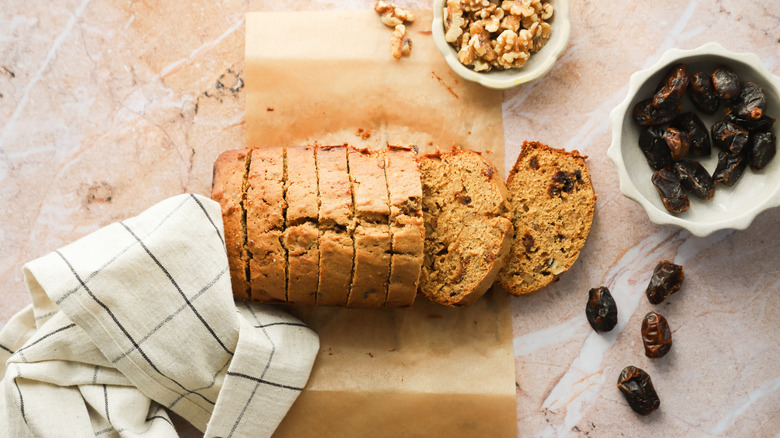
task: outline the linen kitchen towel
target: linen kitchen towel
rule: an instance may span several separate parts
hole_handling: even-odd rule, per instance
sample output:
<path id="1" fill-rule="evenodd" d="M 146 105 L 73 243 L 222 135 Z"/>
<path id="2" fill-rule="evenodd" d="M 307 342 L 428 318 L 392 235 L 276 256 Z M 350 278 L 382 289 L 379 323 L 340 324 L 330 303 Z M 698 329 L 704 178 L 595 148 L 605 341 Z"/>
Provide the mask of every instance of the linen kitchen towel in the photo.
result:
<path id="1" fill-rule="evenodd" d="M 161 202 L 138 216 L 101 229 L 24 266 L 24 275 L 33 303 L 10 320 L 0 333 L 0 436 L 27 437 L 49 437 L 178 436 L 165 409 L 171 410 L 211 437 L 270 436 L 305 385 L 319 346 L 318 336 L 298 320 L 273 307 L 233 301 L 219 205 L 205 197 L 185 194 Z"/>

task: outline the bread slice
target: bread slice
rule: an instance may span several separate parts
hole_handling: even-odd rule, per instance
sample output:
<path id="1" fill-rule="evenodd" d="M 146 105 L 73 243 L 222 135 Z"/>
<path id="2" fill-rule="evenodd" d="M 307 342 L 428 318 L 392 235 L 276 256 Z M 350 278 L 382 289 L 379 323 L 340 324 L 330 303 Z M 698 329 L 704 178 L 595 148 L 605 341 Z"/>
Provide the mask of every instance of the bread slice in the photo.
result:
<path id="1" fill-rule="evenodd" d="M 287 148 L 286 171 L 286 199 L 288 207 L 286 212 L 284 238 L 283 243 L 288 252 L 288 263 L 287 301 L 294 304 L 314 304 L 317 289 L 319 268 L 319 235 L 317 226 L 319 203 L 318 184 L 314 148 L 313 146 Z"/>
<path id="2" fill-rule="evenodd" d="M 319 264 L 319 279 L 316 303 L 320 305 L 335 306 L 345 306 L 352 282 L 354 248 L 353 247 L 353 206 L 352 189 L 348 171 L 347 146 L 321 146 L 316 149 L 316 162 L 319 185 L 320 205 L 318 217 L 320 259 Z"/>
<path id="3" fill-rule="evenodd" d="M 422 213 L 422 190 L 420 169 L 416 159 L 416 152 L 411 148 L 396 146 L 389 146 L 385 154 L 385 170 L 390 209 L 391 259 L 389 282 L 387 288 L 387 297 L 384 307 L 407 307 L 413 304 L 417 294 L 423 259 L 425 231 Z"/>
<path id="4" fill-rule="evenodd" d="M 250 292 L 247 272 L 248 264 L 247 250 L 245 246 L 246 236 L 244 201 L 244 186 L 248 170 L 249 149 L 231 150 L 222 153 L 215 162 L 213 170 L 212 199 L 220 204 L 223 219 L 224 235 L 233 293 L 237 299 L 248 300 Z"/>
<path id="5" fill-rule="evenodd" d="M 355 216 L 353 278 L 350 291 L 345 306 L 356 308 L 378 308 L 383 306 L 386 300 L 391 254 L 391 238 L 388 224 L 390 211 L 385 176 L 383 154 L 348 148 L 348 162 L 353 191 Z"/>
<path id="6" fill-rule="evenodd" d="M 509 257 L 499 276 L 499 282 L 507 291 L 515 295 L 530 294 L 549 284 L 575 263 L 589 233 L 594 212 L 596 198 L 584 157 L 577 151 L 568 152 L 536 142 L 525 142 L 507 181 L 507 187 L 511 195 L 510 203 L 513 217 L 514 237 Z"/>
<path id="7" fill-rule="evenodd" d="M 510 247 L 512 231 L 506 188 L 493 165 L 478 153 L 471 151 L 454 151 L 450 153 L 424 156 L 420 161 L 423 196 L 423 215 L 425 223 L 425 254 L 420 284 L 421 293 L 431 300 L 447 306 L 467 306 L 484 294 L 492 284 L 503 264 Z"/>
<path id="8" fill-rule="evenodd" d="M 249 170 L 245 204 L 247 213 L 246 220 L 251 290 L 251 300 L 261 302 L 286 302 L 286 278 L 287 254 L 282 242 L 282 236 L 285 225 L 286 202 L 284 198 L 284 169 L 285 149 L 280 146 L 252 149 Z"/>

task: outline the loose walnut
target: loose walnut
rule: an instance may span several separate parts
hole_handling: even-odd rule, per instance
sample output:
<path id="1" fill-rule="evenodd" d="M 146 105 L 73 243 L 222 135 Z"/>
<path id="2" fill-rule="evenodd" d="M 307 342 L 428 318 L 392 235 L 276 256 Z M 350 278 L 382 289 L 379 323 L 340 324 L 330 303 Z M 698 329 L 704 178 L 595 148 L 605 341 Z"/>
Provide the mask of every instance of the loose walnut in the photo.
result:
<path id="1" fill-rule="evenodd" d="M 394 27 L 405 22 L 412 22 L 416 19 L 412 12 L 384 1 L 380 0 L 375 3 L 374 8 L 376 12 L 381 14 L 381 19 L 382 23 L 389 27 Z"/>
<path id="2" fill-rule="evenodd" d="M 470 28 L 471 38 L 469 41 L 469 45 L 473 46 L 476 55 L 483 59 L 485 61 L 492 61 L 496 56 L 491 45 L 489 32 L 479 23 L 473 23 Z"/>
<path id="3" fill-rule="evenodd" d="M 490 0 L 462 0 L 461 3 L 464 11 L 470 12 L 474 11 L 478 11 L 484 8 L 487 8 L 491 6 Z"/>
<path id="4" fill-rule="evenodd" d="M 552 17 L 553 7 L 550 3 L 542 0 L 505 0 L 500 2 L 496 0 L 447 0 L 445 11 L 445 38 L 458 52 L 458 58 L 462 64 L 472 67 L 476 71 L 488 71 L 493 68 L 504 69 L 522 67 L 532 53 L 538 52 L 550 38 L 551 26 L 545 21 Z"/>
<path id="5" fill-rule="evenodd" d="M 400 24 L 395 27 L 391 41 L 391 51 L 392 55 L 395 59 L 399 59 L 404 56 L 409 56 L 412 48 L 412 42 L 407 36 L 406 27 L 402 24 Z"/>
<path id="6" fill-rule="evenodd" d="M 456 43 L 463 32 L 463 28 L 467 27 L 468 21 L 464 16 L 461 4 L 461 0 L 448 0 L 445 10 L 446 15 L 445 26 L 445 40 L 450 43 Z"/>
<path id="7" fill-rule="evenodd" d="M 519 35 L 509 30 L 503 31 L 498 37 L 496 41 L 495 51 L 497 56 L 497 62 L 500 67 L 505 69 L 521 67 L 527 60 L 529 56 L 528 46 L 530 42 L 529 36 L 526 34 L 529 32 L 523 29 Z"/>

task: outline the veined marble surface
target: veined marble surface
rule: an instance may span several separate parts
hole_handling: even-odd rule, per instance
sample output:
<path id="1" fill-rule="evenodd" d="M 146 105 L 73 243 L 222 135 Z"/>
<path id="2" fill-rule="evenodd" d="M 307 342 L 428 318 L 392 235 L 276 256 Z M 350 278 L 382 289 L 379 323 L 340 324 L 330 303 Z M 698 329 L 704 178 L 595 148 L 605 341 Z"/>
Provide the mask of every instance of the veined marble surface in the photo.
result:
<path id="1" fill-rule="evenodd" d="M 762 213 L 747 231 L 721 232 L 702 240 L 678 229 L 653 227 L 639 206 L 619 194 L 617 176 L 605 154 L 611 139 L 607 113 L 625 97 L 629 75 L 654 63 L 667 48 L 693 48 L 712 40 L 735 52 L 756 52 L 770 71 L 780 75 L 780 12 L 775 1 L 644 1 L 606 2 L 572 1 L 572 41 L 553 70 L 541 80 L 503 93 L 507 168 L 511 166 L 524 140 L 533 140 L 586 153 L 598 200 L 591 236 L 575 266 L 540 294 L 512 299 L 516 366 L 518 435 L 522 436 L 687 436 L 780 437 L 780 233 L 780 209 Z M 225 146 L 244 144 L 243 52 L 245 11 L 371 8 L 372 1 L 207 1 L 68 0 L 53 2 L 4 1 L 0 4 L 0 202 L 0 322 L 5 322 L 28 302 L 21 271 L 23 264 L 113 221 L 133 215 L 165 197 L 184 192 L 209 193 L 212 162 Z M 648 417 L 635 416 L 614 386 L 619 373 L 628 364 L 648 370 L 662 401 L 660 410 Z M 584 307 L 588 289 L 608 285 L 620 306 L 618 327 L 607 335 L 596 335 L 585 320 Z M 674 332 L 674 348 L 665 358 L 653 360 L 644 357 L 639 331 L 642 317 L 652 308 L 666 315 Z M 659 306 L 650 306 L 643 294 L 655 263 L 664 259 L 685 265 L 686 279 L 681 291 Z M 397 1 L 412 8 L 430 8 L 430 1 Z"/>

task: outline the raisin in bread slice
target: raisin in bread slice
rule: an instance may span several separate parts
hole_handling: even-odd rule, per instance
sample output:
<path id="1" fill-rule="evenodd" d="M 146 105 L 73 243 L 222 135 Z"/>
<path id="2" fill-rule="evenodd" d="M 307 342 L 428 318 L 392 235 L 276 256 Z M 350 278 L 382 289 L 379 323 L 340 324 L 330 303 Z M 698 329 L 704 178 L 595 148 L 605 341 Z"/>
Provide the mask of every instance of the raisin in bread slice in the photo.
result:
<path id="1" fill-rule="evenodd" d="M 319 196 L 320 206 L 318 216 L 319 244 L 320 255 L 319 264 L 319 278 L 316 304 L 330 306 L 345 306 L 352 282 L 354 248 L 353 243 L 353 199 L 351 183 L 349 178 L 346 146 L 321 146 L 316 149 L 316 161 L 319 186 Z"/>
<path id="2" fill-rule="evenodd" d="M 287 301 L 294 304 L 314 304 L 318 284 L 319 264 L 318 201 L 318 186 L 314 146 L 287 148 L 286 165 L 286 194 L 287 208 L 283 241 L 288 253 Z"/>
<path id="3" fill-rule="evenodd" d="M 386 300 L 391 254 L 391 238 L 388 224 L 390 209 L 388 204 L 387 187 L 385 177 L 383 153 L 357 149 L 349 147 L 348 152 L 348 163 L 354 198 L 355 226 L 353 238 L 354 248 L 354 256 L 353 279 L 346 306 L 353 308 L 381 308 Z"/>
<path id="4" fill-rule="evenodd" d="M 429 299 L 447 306 L 467 306 L 484 294 L 492 284 L 503 264 L 510 247 L 512 231 L 506 188 L 503 181 L 497 174 L 495 167 L 485 158 L 473 151 L 455 151 L 447 153 L 421 157 L 420 165 L 423 195 L 423 214 L 425 225 L 425 255 L 420 283 L 421 293 Z"/>
<path id="5" fill-rule="evenodd" d="M 387 298 L 384 307 L 408 307 L 413 304 L 417 294 L 423 260 L 425 232 L 422 211 L 422 190 L 420 169 L 416 159 L 416 152 L 413 148 L 398 146 L 389 146 L 384 156 L 387 187 L 390 209 L 391 256 L 390 275 L 387 290 Z"/>
<path id="6" fill-rule="evenodd" d="M 223 152 L 214 163 L 211 198 L 220 204 L 223 220 L 225 243 L 229 264 L 229 268 L 233 292 L 234 296 L 239 300 L 249 300 L 248 259 L 246 244 L 246 229 L 244 203 L 245 199 L 245 186 L 248 169 L 249 149 L 242 150 L 231 150 Z"/>
<path id="7" fill-rule="evenodd" d="M 584 157 L 577 151 L 568 152 L 536 142 L 525 142 L 507 181 L 514 224 L 514 238 L 509 257 L 499 276 L 499 283 L 509 292 L 515 295 L 530 294 L 549 284 L 575 263 L 589 233 L 594 212 L 596 198 Z"/>
<path id="8" fill-rule="evenodd" d="M 281 147 L 265 147 L 251 150 L 245 206 L 246 212 L 247 241 L 249 252 L 249 265 L 251 288 L 251 300 L 259 302 L 287 302 L 286 292 L 287 256 L 282 240 L 285 224 L 286 202 L 284 198 L 284 169 L 285 149 Z"/>

